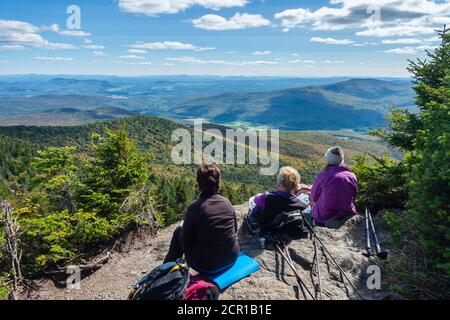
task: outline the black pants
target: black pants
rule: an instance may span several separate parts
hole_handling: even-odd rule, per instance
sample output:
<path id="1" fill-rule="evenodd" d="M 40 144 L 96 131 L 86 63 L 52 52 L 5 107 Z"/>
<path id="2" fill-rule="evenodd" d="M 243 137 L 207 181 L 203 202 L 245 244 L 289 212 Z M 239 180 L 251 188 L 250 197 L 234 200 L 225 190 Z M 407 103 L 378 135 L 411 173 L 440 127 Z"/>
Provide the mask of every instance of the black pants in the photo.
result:
<path id="1" fill-rule="evenodd" d="M 231 261 L 224 261 L 223 265 L 216 269 L 211 270 L 203 269 L 195 263 L 194 259 L 188 255 L 184 253 L 180 241 L 180 237 L 182 228 L 181 226 L 176 228 L 173 234 L 169 248 L 169 250 L 164 260 L 164 263 L 173 262 L 177 261 L 177 259 L 182 259 L 184 254 L 186 260 L 190 267 L 200 273 L 205 274 L 216 274 L 226 269 L 235 263 L 237 257 Z"/>
<path id="2" fill-rule="evenodd" d="M 164 263 L 171 262 L 173 262 L 179 259 L 183 258 L 184 253 L 180 241 L 180 236 L 182 229 L 181 225 L 180 226 L 176 228 L 172 237 L 168 253 L 167 254 L 165 260 L 164 258 Z"/>

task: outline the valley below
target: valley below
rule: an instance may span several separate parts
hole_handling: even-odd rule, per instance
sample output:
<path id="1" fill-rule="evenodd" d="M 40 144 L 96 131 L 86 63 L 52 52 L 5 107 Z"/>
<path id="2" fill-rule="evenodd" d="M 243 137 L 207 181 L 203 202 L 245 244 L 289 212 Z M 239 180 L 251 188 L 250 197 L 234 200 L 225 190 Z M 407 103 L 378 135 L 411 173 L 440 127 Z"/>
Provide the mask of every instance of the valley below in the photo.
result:
<path id="1" fill-rule="evenodd" d="M 152 115 L 180 121 L 199 119 L 216 124 L 228 126 L 263 127 L 285 130 L 333 130 L 350 129 L 362 132 L 387 125 L 385 117 L 391 107 L 405 108 L 413 112 L 417 111 L 415 107 L 411 82 L 406 79 L 358 79 L 336 78 L 311 79 L 257 78 L 212 78 L 193 77 L 157 78 L 107 78 L 103 79 L 27 77 L 23 78 L 0 78 L 0 125 L 10 126 L 19 125 L 38 125 L 73 126 L 95 121 L 108 120 L 139 114 Z"/>

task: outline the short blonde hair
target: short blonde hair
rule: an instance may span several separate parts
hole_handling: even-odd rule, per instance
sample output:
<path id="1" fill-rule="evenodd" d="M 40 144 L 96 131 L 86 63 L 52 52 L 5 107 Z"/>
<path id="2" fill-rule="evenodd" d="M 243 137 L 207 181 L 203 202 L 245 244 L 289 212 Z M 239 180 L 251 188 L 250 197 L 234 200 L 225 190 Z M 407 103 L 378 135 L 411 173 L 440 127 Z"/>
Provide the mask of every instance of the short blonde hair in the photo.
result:
<path id="1" fill-rule="evenodd" d="M 282 167 L 279 172 L 277 178 L 277 186 L 280 188 L 284 189 L 283 191 L 289 192 L 290 191 L 299 189 L 300 185 L 300 182 L 301 178 L 299 173 L 296 169 L 286 166 L 288 167 Z"/>

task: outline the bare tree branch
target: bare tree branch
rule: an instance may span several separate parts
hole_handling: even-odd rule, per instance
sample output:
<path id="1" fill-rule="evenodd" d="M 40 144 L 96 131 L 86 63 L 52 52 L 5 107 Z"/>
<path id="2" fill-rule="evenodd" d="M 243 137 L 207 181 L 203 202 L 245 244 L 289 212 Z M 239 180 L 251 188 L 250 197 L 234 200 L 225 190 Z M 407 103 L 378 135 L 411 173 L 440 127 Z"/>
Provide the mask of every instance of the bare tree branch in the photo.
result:
<path id="1" fill-rule="evenodd" d="M 0 206 L 2 213 L 0 221 L 4 224 L 5 228 L 5 232 L 6 252 L 10 260 L 11 265 L 11 269 L 13 280 L 13 291 L 11 296 L 14 300 L 14 291 L 16 291 L 19 285 L 23 284 L 23 277 L 21 269 L 21 264 L 20 262 L 22 254 L 22 250 L 20 248 L 20 226 L 17 219 L 13 214 L 13 210 L 10 204 L 4 200 L 0 199 Z"/>

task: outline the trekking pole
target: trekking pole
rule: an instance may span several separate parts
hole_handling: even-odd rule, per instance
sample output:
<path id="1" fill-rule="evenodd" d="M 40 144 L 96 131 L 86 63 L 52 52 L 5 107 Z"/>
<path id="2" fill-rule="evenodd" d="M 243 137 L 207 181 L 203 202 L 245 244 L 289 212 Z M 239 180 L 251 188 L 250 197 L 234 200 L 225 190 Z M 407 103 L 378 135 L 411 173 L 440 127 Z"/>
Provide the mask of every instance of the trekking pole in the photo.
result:
<path id="1" fill-rule="evenodd" d="M 305 299 L 307 299 L 307 298 L 304 292 L 304 288 L 306 290 L 313 300 L 316 300 L 306 285 L 303 281 L 300 275 L 296 269 L 292 261 L 289 257 L 288 259 L 289 254 L 287 254 L 282 250 L 278 244 L 274 244 L 277 250 L 283 257 L 286 261 L 293 272 L 302 291 Z"/>
<path id="2" fill-rule="evenodd" d="M 312 233 L 324 250 L 328 255 L 337 267 L 341 273 L 347 280 L 358 295 L 361 299 L 365 299 L 361 294 L 354 284 L 347 275 L 344 271 L 339 264 L 331 254 L 330 252 L 317 235 L 311 226 L 311 225 L 305 216 L 303 212 L 301 212 L 305 222 Z"/>
<path id="3" fill-rule="evenodd" d="M 320 257 L 317 248 L 316 238 L 314 236 L 313 243 L 315 255 L 315 257 L 317 272 L 318 282 L 319 290 L 320 300 L 323 300 L 323 296 L 322 289 L 321 281 L 320 264 Z M 315 224 L 313 219 L 313 225 L 315 228 Z"/>
<path id="4" fill-rule="evenodd" d="M 367 256 L 369 259 L 372 255 L 372 251 L 370 239 L 369 219 L 369 215 L 367 207 L 365 210 L 365 223 L 366 241 L 366 248 Z"/>
<path id="5" fill-rule="evenodd" d="M 301 279 L 300 274 L 295 266 L 295 264 L 292 259 L 289 253 L 288 248 L 286 245 L 283 245 L 284 250 L 287 257 L 293 269 L 294 273 L 296 273 L 296 275 L 301 283 L 313 300 L 316 300 L 315 296 L 314 296 L 306 285 L 304 281 Z"/>
<path id="6" fill-rule="evenodd" d="M 371 228 L 374 238 L 376 246 L 376 251 L 377 257 L 383 260 L 385 260 L 386 259 L 388 255 L 387 252 L 383 251 L 381 251 L 381 247 L 378 239 L 374 225 L 370 211 L 367 210 L 368 214 L 368 218 L 370 223 Z"/>

